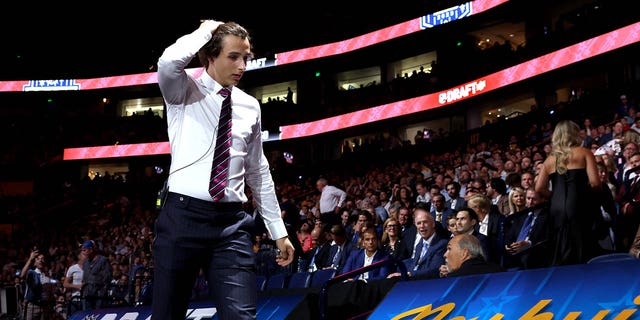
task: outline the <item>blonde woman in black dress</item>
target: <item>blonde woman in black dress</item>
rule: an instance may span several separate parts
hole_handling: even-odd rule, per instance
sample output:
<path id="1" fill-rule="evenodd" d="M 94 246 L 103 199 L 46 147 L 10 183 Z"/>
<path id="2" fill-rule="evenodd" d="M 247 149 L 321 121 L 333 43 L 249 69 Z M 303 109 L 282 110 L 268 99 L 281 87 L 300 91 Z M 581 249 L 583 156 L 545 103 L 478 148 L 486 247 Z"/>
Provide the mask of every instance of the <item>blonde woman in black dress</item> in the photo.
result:
<path id="1" fill-rule="evenodd" d="M 383 223 L 383 233 L 381 243 L 383 251 L 391 257 L 399 261 L 409 257 L 409 252 L 402 237 L 401 226 L 399 222 L 394 217 L 390 217 Z"/>
<path id="2" fill-rule="evenodd" d="M 552 147 L 551 151 L 541 167 L 536 183 L 536 191 L 550 200 L 550 225 L 551 229 L 550 258 L 551 265 L 563 265 L 584 263 L 599 253 L 597 239 L 592 235 L 598 215 L 600 215 L 598 198 L 595 194 L 601 190 L 601 184 L 596 163 L 595 157 L 590 150 L 581 146 L 579 134 L 579 126 L 572 121 L 564 120 L 557 124 L 552 135 Z"/>

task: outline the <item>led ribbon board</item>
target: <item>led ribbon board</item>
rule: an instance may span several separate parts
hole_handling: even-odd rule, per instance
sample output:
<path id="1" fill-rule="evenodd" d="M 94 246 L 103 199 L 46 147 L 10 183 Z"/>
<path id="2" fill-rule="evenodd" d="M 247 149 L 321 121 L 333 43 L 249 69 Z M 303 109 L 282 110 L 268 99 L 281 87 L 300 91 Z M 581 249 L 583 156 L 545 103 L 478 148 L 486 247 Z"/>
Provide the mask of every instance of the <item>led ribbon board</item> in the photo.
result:
<path id="1" fill-rule="evenodd" d="M 414 19 L 389 27 L 349 39 L 333 43 L 276 54 L 277 60 L 268 60 L 264 58 L 251 59 L 247 64 L 247 71 L 326 57 L 344 53 L 370 46 L 419 31 L 489 10 L 509 0 L 476 0 L 467 3 Z M 18 81 L 0 81 L 0 92 L 42 91 L 89 90 L 152 84 L 157 83 L 157 72 L 149 73 L 135 74 L 87 79 L 30 80 Z M 197 77 L 203 72 L 202 68 L 191 68 L 186 71 L 193 76 Z M 65 83 L 73 85 L 61 85 Z"/>

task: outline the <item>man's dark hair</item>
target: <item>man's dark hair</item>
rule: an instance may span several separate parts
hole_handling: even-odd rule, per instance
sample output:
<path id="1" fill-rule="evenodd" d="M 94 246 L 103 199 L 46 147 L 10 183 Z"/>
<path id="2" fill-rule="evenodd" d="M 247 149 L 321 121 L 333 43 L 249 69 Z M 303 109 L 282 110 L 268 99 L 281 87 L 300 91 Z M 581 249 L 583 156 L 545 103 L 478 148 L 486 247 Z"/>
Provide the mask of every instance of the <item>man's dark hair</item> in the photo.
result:
<path id="1" fill-rule="evenodd" d="M 519 186 L 521 183 L 521 174 L 513 172 L 507 175 L 504 182 L 510 186 Z"/>
<path id="2" fill-rule="evenodd" d="M 367 221 L 372 221 L 373 217 L 371 213 L 367 210 L 359 210 L 358 215 L 358 216 L 362 216 L 361 215 L 366 217 Z"/>
<path id="3" fill-rule="evenodd" d="M 344 227 L 340 224 L 336 224 L 332 226 L 330 230 L 330 233 L 335 235 L 338 236 L 342 236 L 342 237 L 346 236 L 346 233 Z"/>
<path id="4" fill-rule="evenodd" d="M 428 212 L 430 211 L 430 206 L 429 208 L 428 203 L 424 202 L 417 202 L 415 206 L 415 209 L 422 209 Z"/>
<path id="5" fill-rule="evenodd" d="M 479 222 L 479 217 L 476 211 L 469 207 L 465 207 L 457 211 L 459 212 L 464 211 L 468 212 L 469 218 L 472 220 L 476 220 L 476 222 Z"/>
<path id="6" fill-rule="evenodd" d="M 223 46 L 222 40 L 228 35 L 231 35 L 239 37 L 243 39 L 251 39 L 248 32 L 245 28 L 234 22 L 227 22 L 218 26 L 212 34 L 212 38 L 198 51 L 198 57 L 200 62 L 203 67 L 207 68 L 209 64 L 208 57 L 218 57 L 222 50 Z"/>
<path id="7" fill-rule="evenodd" d="M 460 183 L 459 183 L 456 181 L 452 181 L 447 184 L 447 186 L 452 185 L 458 193 L 461 191 L 461 187 Z"/>
<path id="8" fill-rule="evenodd" d="M 505 195 L 507 192 L 507 187 L 505 181 L 500 178 L 496 177 L 490 179 L 490 186 L 495 190 L 501 195 Z"/>

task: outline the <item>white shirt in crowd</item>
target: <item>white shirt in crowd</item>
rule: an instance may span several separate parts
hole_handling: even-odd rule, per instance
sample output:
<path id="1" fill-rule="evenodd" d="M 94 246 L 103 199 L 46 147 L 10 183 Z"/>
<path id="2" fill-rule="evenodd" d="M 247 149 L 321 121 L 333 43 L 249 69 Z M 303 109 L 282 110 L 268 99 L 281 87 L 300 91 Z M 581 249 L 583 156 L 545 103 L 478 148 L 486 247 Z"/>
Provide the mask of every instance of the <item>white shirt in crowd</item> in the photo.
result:
<path id="1" fill-rule="evenodd" d="M 332 212 L 334 211 L 336 207 L 342 207 L 345 201 L 347 196 L 346 192 L 336 187 L 330 185 L 326 185 L 322 190 L 319 202 L 319 208 L 321 213 Z"/>

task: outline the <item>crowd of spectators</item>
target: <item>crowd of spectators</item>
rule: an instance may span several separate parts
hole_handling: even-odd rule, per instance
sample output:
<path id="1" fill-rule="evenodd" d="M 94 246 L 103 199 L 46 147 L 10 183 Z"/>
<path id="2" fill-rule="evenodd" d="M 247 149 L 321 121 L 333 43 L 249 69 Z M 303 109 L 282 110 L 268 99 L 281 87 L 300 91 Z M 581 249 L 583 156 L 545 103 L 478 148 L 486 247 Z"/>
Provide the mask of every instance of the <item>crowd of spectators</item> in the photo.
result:
<path id="1" fill-rule="evenodd" d="M 373 148 L 344 154 L 344 158 L 315 169 L 305 168 L 304 179 L 285 179 L 275 176 L 284 216 L 292 238 L 297 241 L 299 260 L 285 269 L 274 264 L 275 247 L 258 220 L 255 232 L 256 269 L 261 276 L 334 268 L 339 275 L 346 265 L 350 272 L 358 267 L 348 251 L 361 253 L 378 250 L 399 260 L 413 259 L 418 231 L 413 226 L 413 211 L 420 208 L 432 214 L 436 232 L 446 239 L 459 230 L 471 230 L 491 238 L 491 233 L 482 229 L 482 218 L 487 214 L 481 206 L 467 202 L 472 197 L 484 196 L 492 208 L 506 198 L 501 216 L 509 216 L 533 207 L 522 204 L 535 181 L 537 168 L 550 150 L 549 132 L 534 129 L 543 128 L 582 107 L 581 103 L 570 103 L 551 120 L 547 117 L 525 118 L 532 130 L 508 137 L 491 136 L 497 126 L 504 126 L 506 122 L 488 125 L 465 137 L 481 135 L 477 142 L 460 144 L 454 137 L 387 150 Z M 1 280 L 4 285 L 23 287 L 17 274 L 25 264 L 32 248 L 36 247 L 46 254 L 48 276 L 57 281 L 55 299 L 60 316 L 64 317 L 74 301 L 73 290 L 64 287 L 67 270 L 77 262 L 83 243 L 93 239 L 99 252 L 109 260 L 114 273 L 106 305 L 127 305 L 148 304 L 150 298 L 144 286 L 151 283 L 153 223 L 156 215 L 155 198 L 164 178 L 163 174 L 149 168 L 134 169 L 126 176 L 103 173 L 93 179 L 67 180 L 60 183 L 57 190 L 50 190 L 60 201 L 59 205 L 42 209 L 40 202 L 27 198 L 13 199 L 10 216 L 15 218 L 12 233 L 2 232 L 0 254 L 3 266 Z M 594 152 L 614 201 L 613 209 L 607 208 L 609 232 L 601 240 L 603 252 L 631 252 L 637 257 L 638 243 L 633 246 L 640 213 L 632 200 L 635 175 L 625 177 L 624 172 L 640 164 L 638 149 L 639 135 L 625 119 L 635 112 L 631 103 L 620 116 L 615 100 L 609 112 L 598 118 L 581 117 L 572 119 L 583 126 L 585 146 Z M 507 251 L 481 241 L 487 250 L 486 258 L 506 269 L 550 266 L 544 261 L 517 263 L 504 257 Z M 336 201 L 321 209 L 324 200 L 319 183 L 332 189 Z M 200 280 L 194 284 L 193 299 L 206 295 L 208 283 Z M 466 214 L 455 222 L 461 225 L 451 229 L 446 220 L 460 212 Z M 384 275 L 368 273 L 362 277 L 383 278 L 395 272 L 389 269 Z M 337 261 L 335 247 L 340 243 L 347 245 Z M 414 229 L 409 237 L 403 231 Z M 245 209 L 254 210 L 250 201 Z M 474 222 L 467 226 L 461 219 Z M 425 278 L 441 275 L 439 271 Z M 361 235 L 370 235 L 364 241 Z"/>

